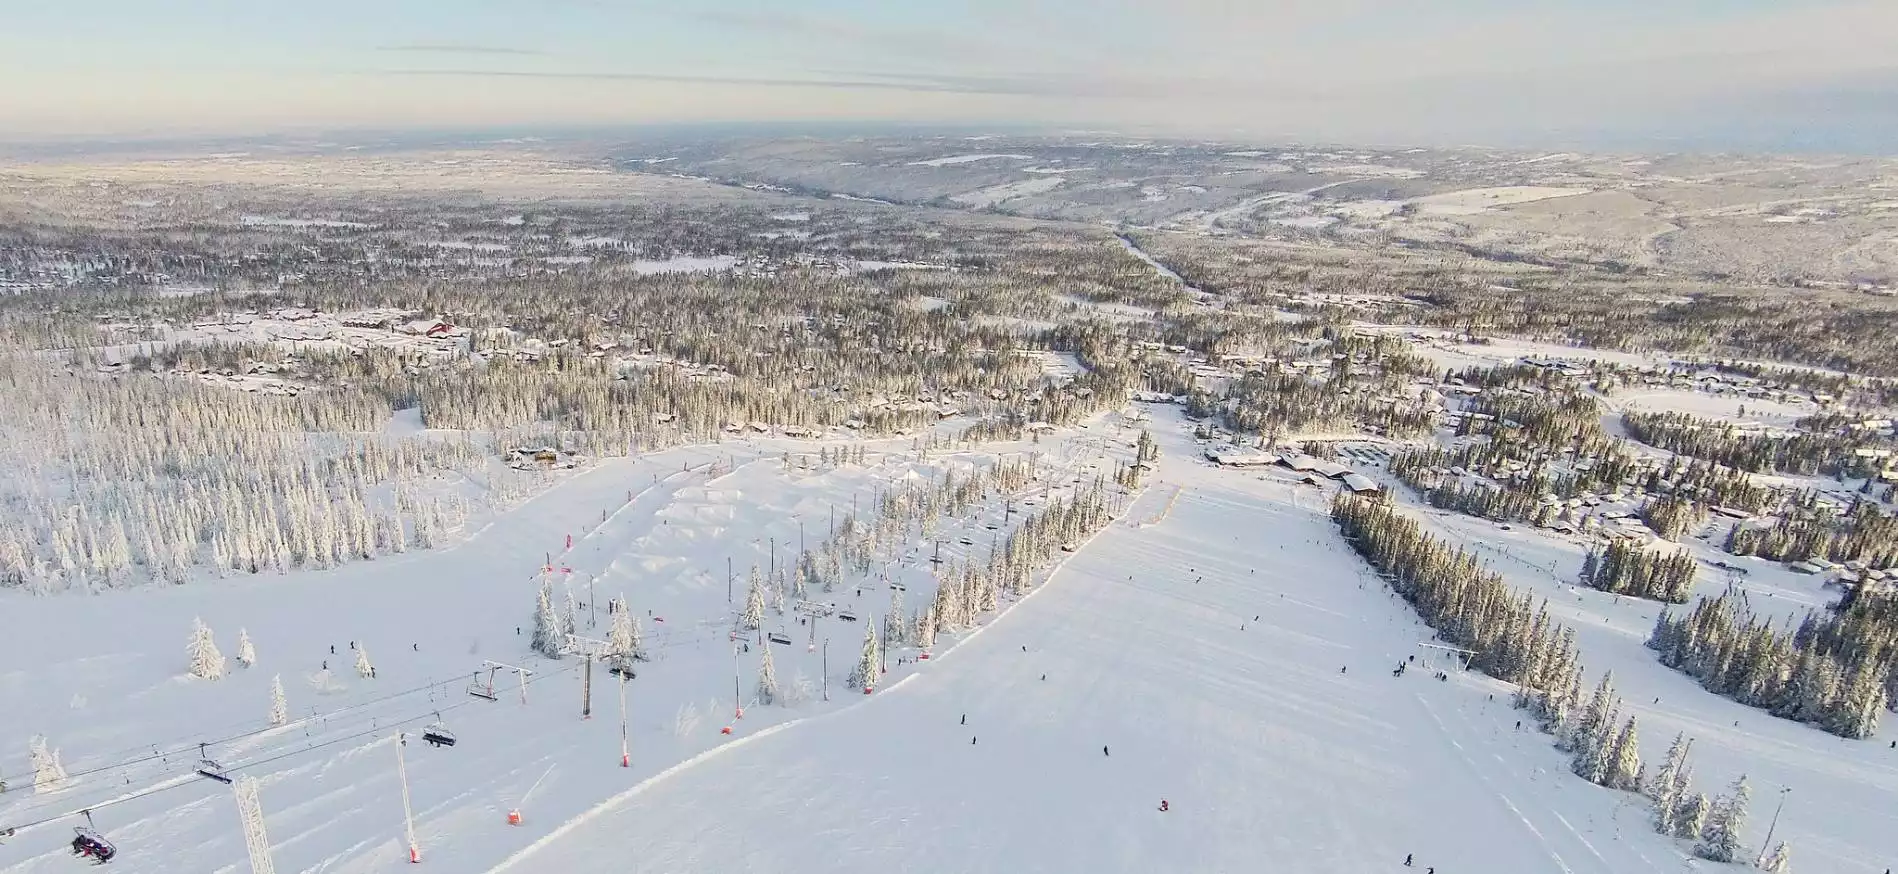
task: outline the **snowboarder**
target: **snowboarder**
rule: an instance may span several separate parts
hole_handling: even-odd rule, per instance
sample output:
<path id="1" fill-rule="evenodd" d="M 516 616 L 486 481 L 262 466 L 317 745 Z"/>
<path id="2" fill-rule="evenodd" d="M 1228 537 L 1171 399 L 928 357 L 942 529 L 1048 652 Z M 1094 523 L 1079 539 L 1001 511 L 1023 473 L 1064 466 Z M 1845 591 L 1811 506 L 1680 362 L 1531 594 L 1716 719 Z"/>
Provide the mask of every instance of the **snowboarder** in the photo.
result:
<path id="1" fill-rule="evenodd" d="M 975 745 L 977 741 L 976 737 L 972 735 L 971 744 Z"/>
<path id="2" fill-rule="evenodd" d="M 412 643 L 412 651 L 419 652 L 419 643 Z"/>
<path id="3" fill-rule="evenodd" d="M 1046 679 L 1046 675 L 1045 673 L 1041 675 L 1040 679 L 1043 681 L 1047 680 Z"/>
<path id="4" fill-rule="evenodd" d="M 1108 748 L 1105 744 L 1103 747 L 1103 756 L 1109 756 L 1109 752 Z"/>
<path id="5" fill-rule="evenodd" d="M 966 726 L 966 713 L 961 715 L 961 724 Z"/>
<path id="6" fill-rule="evenodd" d="M 1411 867 L 1413 864 L 1413 854 L 1407 854 L 1404 863 L 1404 867 Z"/>
<path id="7" fill-rule="evenodd" d="M 1348 673 L 1348 666 L 1341 666 L 1340 674 L 1344 674 Z"/>
<path id="8" fill-rule="evenodd" d="M 1161 812 L 1167 812 L 1169 808 L 1168 802 L 1163 798 L 1160 802 L 1158 810 Z"/>
<path id="9" fill-rule="evenodd" d="M 330 645 L 330 650 L 331 654 L 335 654 L 335 648 L 333 644 Z"/>

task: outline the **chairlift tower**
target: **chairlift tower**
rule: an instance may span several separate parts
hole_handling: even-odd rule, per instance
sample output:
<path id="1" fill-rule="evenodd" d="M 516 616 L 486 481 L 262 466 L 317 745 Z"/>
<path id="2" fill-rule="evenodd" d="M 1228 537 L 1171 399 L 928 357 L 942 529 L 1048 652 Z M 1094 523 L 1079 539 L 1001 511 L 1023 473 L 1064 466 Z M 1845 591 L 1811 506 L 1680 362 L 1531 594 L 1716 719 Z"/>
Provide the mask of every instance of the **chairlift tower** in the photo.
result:
<path id="1" fill-rule="evenodd" d="M 233 788 L 249 859 L 252 874 L 275 874 L 271 851 L 257 790 L 257 779 L 246 775 L 235 782 Z"/>

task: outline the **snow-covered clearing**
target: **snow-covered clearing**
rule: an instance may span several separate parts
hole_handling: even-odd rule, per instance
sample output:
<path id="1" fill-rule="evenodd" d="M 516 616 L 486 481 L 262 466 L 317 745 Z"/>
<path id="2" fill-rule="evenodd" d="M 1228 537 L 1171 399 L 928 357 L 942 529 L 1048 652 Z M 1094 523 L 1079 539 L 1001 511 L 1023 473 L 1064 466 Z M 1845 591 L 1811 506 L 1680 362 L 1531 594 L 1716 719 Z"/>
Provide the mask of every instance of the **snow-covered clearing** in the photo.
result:
<path id="1" fill-rule="evenodd" d="M 995 185 L 952 196 L 951 201 L 978 208 L 993 206 L 1015 198 L 1048 192 L 1064 184 L 1062 176 L 1044 176 L 1036 178 Z"/>
<path id="2" fill-rule="evenodd" d="M 1026 160 L 1032 160 L 1032 156 L 1017 154 L 982 153 L 951 156 L 920 161 L 910 162 L 908 166 L 941 167 L 995 159 Z"/>
<path id="3" fill-rule="evenodd" d="M 1442 215 L 1472 215 L 1485 212 L 1492 208 L 1528 203 L 1556 198 L 1577 196 L 1590 193 L 1592 189 L 1571 187 L 1524 186 L 1505 186 L 1499 187 L 1469 189 L 1417 198 L 1411 201 L 1422 213 Z"/>
<path id="4" fill-rule="evenodd" d="M 1643 387 L 1614 395 L 1611 400 L 1621 408 L 1651 412 L 1680 412 L 1702 417 L 1737 423 L 1754 423 L 1775 428 L 1788 428 L 1799 419 L 1811 416 L 1820 411 L 1816 404 L 1784 402 L 1732 393 L 1719 394 L 1687 389 L 1655 389 Z"/>
<path id="5" fill-rule="evenodd" d="M 633 263 L 634 272 L 645 274 L 709 272 L 718 272 L 732 269 L 737 263 L 737 257 L 720 255 L 721 256 L 677 256 L 662 260 L 641 260 Z"/>

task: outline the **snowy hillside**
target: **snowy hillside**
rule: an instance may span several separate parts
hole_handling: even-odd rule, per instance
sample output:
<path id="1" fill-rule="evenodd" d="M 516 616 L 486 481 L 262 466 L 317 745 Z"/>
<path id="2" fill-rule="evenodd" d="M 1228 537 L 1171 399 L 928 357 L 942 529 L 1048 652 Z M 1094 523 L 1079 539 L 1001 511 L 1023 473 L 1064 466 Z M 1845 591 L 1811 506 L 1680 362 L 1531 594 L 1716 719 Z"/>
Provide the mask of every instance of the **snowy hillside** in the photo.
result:
<path id="1" fill-rule="evenodd" d="M 1131 433 L 1110 424 L 924 458 L 898 440 L 820 456 L 809 443 L 734 443 L 604 463 L 567 481 L 452 548 L 313 573 L 63 599 L 6 596 L 13 629 L 0 643 L 0 737 L 43 735 L 60 751 L 67 785 L 36 792 L 23 741 L 7 754 L 0 820 L 19 830 L 0 849 L 0 872 L 69 871 L 66 845 L 83 809 L 119 850 L 115 870 L 172 874 L 246 870 L 244 843 L 230 789 L 197 775 L 199 744 L 234 775 L 256 776 L 277 868 L 291 872 L 385 872 L 408 864 L 400 751 L 422 863 L 443 871 L 685 872 L 951 870 L 1074 871 L 1397 871 L 1408 854 L 1421 872 L 1718 870 L 1650 829 L 1643 800 L 1583 783 L 1509 704 L 1510 686 L 1461 670 L 1424 644 L 1432 635 L 1345 547 L 1325 514 L 1330 494 L 1279 472 L 1236 472 L 1200 462 L 1183 423 L 1169 411 L 1151 425 L 1163 448 L 1153 483 L 1088 540 L 1019 604 L 1005 591 L 965 634 L 945 632 L 933 648 L 894 646 L 871 695 L 847 684 L 869 621 L 881 621 L 897 596 L 912 615 L 934 596 L 934 560 L 979 562 L 1026 517 L 1132 458 Z M 1802 848 L 1809 871 L 1882 871 L 1875 839 L 1895 789 L 1883 742 L 1850 743 L 1719 700 L 1657 664 L 1640 645 L 1652 605 L 1550 586 L 1546 569 L 1579 557 L 1539 553 L 1528 533 L 1489 549 L 1512 583 L 1548 593 L 1591 664 L 1610 667 L 1642 717 L 1650 762 L 1678 729 L 1694 733 L 1700 781 L 1717 786 L 1747 768 L 1764 791 L 1800 787 L 1777 833 Z M 767 606 L 761 627 L 733 640 L 753 564 L 767 581 L 804 546 L 819 555 L 836 519 L 941 490 L 948 479 L 987 484 L 963 510 L 896 524 L 873 558 L 808 596 L 838 608 L 813 628 Z M 647 660 L 625 687 L 630 767 L 621 767 L 620 685 L 595 664 L 590 718 L 583 718 L 584 662 L 530 654 L 535 582 L 547 557 L 584 638 L 608 636 L 607 599 L 624 594 L 641 620 Z M 231 658 L 240 627 L 255 644 L 257 662 L 214 681 L 186 677 L 185 641 L 197 617 Z M 532 669 L 528 682 L 502 668 L 490 701 L 467 694 L 486 659 Z M 292 722 L 268 729 L 271 678 L 282 676 Z M 781 700 L 758 701 L 760 657 L 770 648 Z M 1495 538 L 1459 517 L 1430 517 L 1447 534 L 1479 542 Z M 453 748 L 424 746 L 418 733 L 437 722 L 459 736 Z M 1035 479 L 1009 486 L 1005 469 L 1034 456 Z M 376 677 L 359 677 L 353 647 L 368 654 Z"/>
<path id="2" fill-rule="evenodd" d="M 547 828 L 692 755 L 798 715 L 855 703 L 864 693 L 844 688 L 867 630 L 901 609 L 905 627 L 936 594 L 935 578 L 981 569 L 1005 538 L 1097 493 L 1124 502 L 1111 484 L 1115 456 L 1130 457 L 1129 438 L 1064 440 L 1059 436 L 977 452 L 916 453 L 907 441 L 822 448 L 796 443 L 732 444 L 601 463 L 450 548 L 338 569 L 79 598 L 6 597 L 9 617 L 32 617 L 0 645 L 12 670 L 0 676 L 0 733 L 23 742 L 5 758 L 0 823 L 15 830 L 0 849 L 0 871 L 61 870 L 82 810 L 120 850 L 114 865 L 130 871 L 199 872 L 241 868 L 246 854 L 230 790 L 199 775 L 200 742 L 229 775 L 257 776 L 277 863 L 286 870 L 371 871 L 407 857 L 396 735 L 403 731 L 417 841 L 427 860 L 470 871 L 501 858 Z M 644 660 L 628 684 L 630 767 L 621 768 L 620 687 L 601 663 L 591 671 L 591 718 L 581 718 L 588 673 L 579 657 L 553 661 L 528 652 L 537 578 L 549 557 L 550 578 L 567 594 L 580 649 L 609 634 L 608 599 L 625 595 L 643 628 Z M 757 629 L 734 634 L 754 565 L 769 582 L 793 578 L 801 547 L 810 549 L 808 600 L 831 606 L 808 626 L 774 593 Z M 187 677 L 186 640 L 196 618 L 211 627 L 225 675 L 215 680 Z M 759 703 L 757 676 L 767 634 L 791 642 L 773 646 L 780 686 L 778 707 Z M 36 772 L 24 740 L 41 734 L 59 755 L 64 781 Z M 982 592 L 958 588 L 970 604 L 1007 603 L 1012 582 L 996 573 Z M 453 748 L 423 747 L 418 735 L 438 723 L 460 738 Z M 915 648 L 891 649 L 887 684 L 907 675 Z M 289 722 L 270 728 L 273 681 L 281 678 Z M 255 666 L 241 665 L 239 630 L 255 645 Z M 530 669 L 526 682 L 510 668 L 483 671 L 486 660 Z M 965 619 L 944 615 L 943 645 Z M 524 827 L 505 827 L 505 811 L 523 809 Z M 832 530 L 848 563 L 829 562 Z M 1060 530 L 1049 529 L 1039 547 L 1055 553 Z M 493 682 L 496 702 L 469 695 Z"/>

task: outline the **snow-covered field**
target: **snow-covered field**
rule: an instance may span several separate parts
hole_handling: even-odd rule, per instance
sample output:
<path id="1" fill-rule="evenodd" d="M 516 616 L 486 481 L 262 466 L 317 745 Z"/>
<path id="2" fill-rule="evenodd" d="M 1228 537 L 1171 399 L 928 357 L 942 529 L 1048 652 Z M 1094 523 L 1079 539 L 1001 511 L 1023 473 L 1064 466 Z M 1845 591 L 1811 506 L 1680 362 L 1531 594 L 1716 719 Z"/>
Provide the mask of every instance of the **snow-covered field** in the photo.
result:
<path id="1" fill-rule="evenodd" d="M 1 824 L 20 829 L 0 847 L 0 873 L 67 870 L 66 843 L 83 808 L 120 848 L 117 870 L 166 874 L 245 871 L 245 850 L 229 789 L 194 775 L 200 741 L 227 766 L 257 778 L 279 871 L 383 872 L 407 865 L 397 750 L 404 756 L 423 864 L 452 872 L 998 871 L 1049 872 L 1400 871 L 1405 856 L 1444 873 L 1716 871 L 1649 829 L 1642 800 L 1584 783 L 1508 703 L 1509 686 L 1457 670 L 1421 646 L 1431 635 L 1351 554 L 1325 516 L 1329 493 L 1280 476 L 1216 469 L 1198 460 L 1186 428 L 1169 407 L 1151 425 L 1164 450 L 1152 486 L 1026 597 L 938 644 L 927 662 L 897 649 L 874 695 L 842 687 L 867 622 L 884 614 L 894 579 L 913 610 L 933 591 L 931 557 L 975 558 L 1052 492 L 1068 493 L 1132 454 L 1115 418 L 1027 442 L 919 457 L 906 440 L 870 444 L 864 463 L 819 463 L 817 443 L 736 442 L 601 462 L 449 547 L 313 573 L 244 578 L 85 597 L 0 596 L 11 630 L 0 639 Z M 1885 738 L 1850 742 L 1719 699 L 1656 663 L 1642 645 L 1656 605 L 1569 587 L 1580 547 L 1539 533 L 1411 508 L 1439 530 L 1480 549 L 1515 585 L 1548 596 L 1552 613 L 1574 626 L 1590 673 L 1612 668 L 1654 762 L 1677 730 L 1693 734 L 1697 784 L 1717 788 L 1745 769 L 1760 799 L 1793 788 L 1776 834 L 1793 843 L 1799 871 L 1876 872 L 1891 864 L 1898 763 Z M 794 613 L 766 619 L 794 642 L 772 647 L 781 686 L 806 678 L 812 701 L 767 707 L 750 702 L 762 642 L 730 640 L 748 569 L 817 545 L 854 504 L 865 515 L 881 489 L 925 483 L 1040 452 L 1044 476 L 1007 502 L 995 490 L 933 531 L 905 528 L 904 543 L 822 598 L 860 617 L 803 627 Z M 582 719 L 582 663 L 530 656 L 526 641 L 536 576 L 544 561 L 580 601 L 579 634 L 605 636 L 607 598 L 626 594 L 654 656 L 626 686 L 631 767 L 620 768 L 619 685 L 595 666 L 591 719 Z M 206 620 L 229 656 L 239 627 L 257 643 L 258 663 L 216 682 L 184 678 L 184 642 L 193 617 Z M 35 795 L 25 739 L 41 732 L 62 752 L 71 785 Z M 503 671 L 495 703 L 465 694 L 485 658 L 534 669 L 524 694 Z M 264 731 L 271 677 L 282 676 L 295 722 Z M 1800 580 L 1760 574 L 1757 594 L 1816 597 Z M 438 719 L 461 736 L 454 748 L 427 748 L 414 735 Z M 351 643 L 373 657 L 377 678 L 356 677 Z M 1760 801 L 1745 840 L 1756 849 L 1769 812 Z M 1390 672 L 1412 655 L 1432 671 Z"/>

